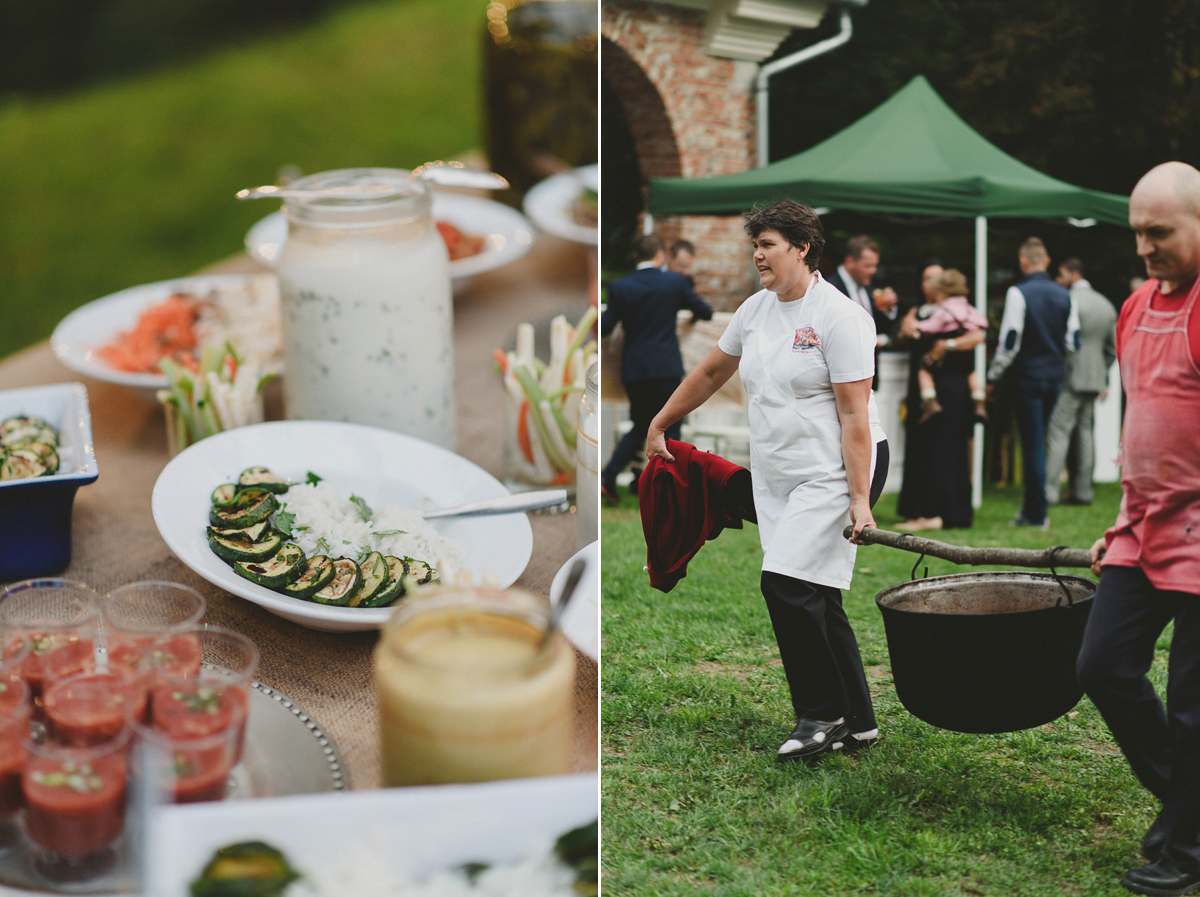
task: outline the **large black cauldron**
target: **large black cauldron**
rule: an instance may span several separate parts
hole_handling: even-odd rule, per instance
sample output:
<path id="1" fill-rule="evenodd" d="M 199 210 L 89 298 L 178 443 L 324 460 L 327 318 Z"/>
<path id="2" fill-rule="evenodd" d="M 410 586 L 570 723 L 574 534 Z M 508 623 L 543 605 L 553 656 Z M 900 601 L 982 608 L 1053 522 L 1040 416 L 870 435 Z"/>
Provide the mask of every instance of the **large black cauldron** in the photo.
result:
<path id="1" fill-rule="evenodd" d="M 940 576 L 905 583 L 882 591 L 875 599 L 883 615 L 895 687 L 900 701 L 912 714 L 935 727 L 966 733 L 996 733 L 1032 728 L 1055 719 L 1071 710 L 1083 694 L 1074 670 L 1096 583 L 1079 577 L 1023 572 L 983 572 Z"/>

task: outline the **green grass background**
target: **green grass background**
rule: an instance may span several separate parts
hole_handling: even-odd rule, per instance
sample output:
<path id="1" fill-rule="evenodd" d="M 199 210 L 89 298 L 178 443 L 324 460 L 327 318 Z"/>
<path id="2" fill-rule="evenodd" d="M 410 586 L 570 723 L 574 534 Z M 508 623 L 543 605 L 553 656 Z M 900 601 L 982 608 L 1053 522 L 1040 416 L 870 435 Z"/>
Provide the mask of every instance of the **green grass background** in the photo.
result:
<path id="1" fill-rule="evenodd" d="M 816 765 L 777 763 L 775 753 L 794 723 L 774 637 L 758 586 L 761 557 L 756 526 L 726 531 L 700 551 L 684 579 L 667 595 L 652 589 L 644 572 L 645 546 L 635 499 L 602 512 L 602 795 L 604 893 L 610 897 L 821 895 L 1119 895 L 1119 877 L 1139 862 L 1138 843 L 1158 808 L 1137 784 L 1097 712 L 1085 698 L 1071 713 L 1036 730 L 989 736 L 958 734 L 930 727 L 909 714 L 895 698 L 882 619 L 873 599 L 880 590 L 908 580 L 917 555 L 880 546 L 860 547 L 853 586 L 843 593 L 871 684 L 881 735 L 879 745 L 857 756 L 831 756 Z M 931 535 L 958 544 L 1043 548 L 1061 543 L 1086 549 L 1115 518 L 1120 493 L 1117 484 L 1101 484 L 1092 507 L 1053 507 L 1049 532 L 1012 528 L 1007 523 L 1020 504 L 1019 489 L 988 489 L 974 528 Z M 895 495 L 884 495 L 875 514 L 883 529 L 896 522 Z M 929 576 L 975 570 L 931 558 Z M 1161 639 L 1153 674 L 1162 686 L 1168 633 Z"/>
<path id="2" fill-rule="evenodd" d="M 270 202 L 239 203 L 233 196 L 239 188 L 273 182 L 281 165 L 295 164 L 305 172 L 362 165 L 412 167 L 430 159 L 453 157 L 480 144 L 480 52 L 484 5 L 478 0 L 393 0 L 343 8 L 317 25 L 245 47 L 221 51 L 198 62 L 55 99 L 0 101 L 0 344 L 0 358 L 44 338 L 69 310 L 114 290 L 186 274 L 240 250 L 248 227 L 279 206 Z"/>

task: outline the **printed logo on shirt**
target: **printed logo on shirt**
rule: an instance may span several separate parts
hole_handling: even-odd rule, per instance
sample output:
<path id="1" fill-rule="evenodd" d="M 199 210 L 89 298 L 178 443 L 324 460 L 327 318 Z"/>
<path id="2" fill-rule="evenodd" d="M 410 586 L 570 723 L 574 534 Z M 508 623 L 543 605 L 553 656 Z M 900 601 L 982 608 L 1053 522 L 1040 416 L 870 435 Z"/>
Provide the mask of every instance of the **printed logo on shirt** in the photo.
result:
<path id="1" fill-rule="evenodd" d="M 821 343 L 816 332 L 811 326 L 796 329 L 793 345 L 793 351 L 803 351 L 819 347 Z"/>

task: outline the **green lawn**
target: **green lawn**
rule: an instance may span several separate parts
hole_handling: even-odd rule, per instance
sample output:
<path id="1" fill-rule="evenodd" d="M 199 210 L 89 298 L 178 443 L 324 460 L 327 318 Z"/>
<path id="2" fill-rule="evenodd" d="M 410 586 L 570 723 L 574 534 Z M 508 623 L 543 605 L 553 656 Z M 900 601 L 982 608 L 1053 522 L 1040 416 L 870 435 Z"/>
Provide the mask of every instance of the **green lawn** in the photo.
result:
<path id="1" fill-rule="evenodd" d="M 871 682 L 881 734 L 879 745 L 858 756 L 830 756 L 816 765 L 778 764 L 773 756 L 794 723 L 775 643 L 758 585 L 761 556 L 755 527 L 726 532 L 701 550 L 683 581 L 668 595 L 652 589 L 644 572 L 645 548 L 635 500 L 625 497 L 620 507 L 603 511 L 602 737 L 604 893 L 610 897 L 711 894 L 723 897 L 781 895 L 1119 895 L 1119 877 L 1138 861 L 1138 844 L 1156 809 L 1136 782 L 1098 714 L 1086 699 L 1066 716 L 1036 730 L 989 736 L 963 735 L 933 728 L 908 714 L 893 690 L 882 618 L 872 599 L 883 588 L 908 580 L 917 555 L 877 546 L 860 548 L 854 585 L 843 594 Z M 943 541 L 1040 548 L 1061 543 L 1086 548 L 1116 516 L 1119 486 L 1100 485 L 1095 506 L 1051 508 L 1051 531 L 1015 530 L 1007 525 L 1019 505 L 1018 489 L 988 490 L 974 529 L 943 532 Z M 881 528 L 896 523 L 894 494 L 875 508 Z M 972 570 L 934 559 L 928 562 L 930 576 Z M 1153 674 L 1164 676 L 1165 637 Z"/>
<path id="2" fill-rule="evenodd" d="M 485 10 L 479 0 L 395 0 L 346 7 L 314 27 L 216 54 L 193 64 L 51 100 L 0 100 L 0 358 L 48 335 L 63 315 L 84 302 L 128 286 L 183 275 L 240 250 L 245 232 L 254 221 L 279 207 L 276 202 L 239 203 L 233 196 L 239 188 L 273 181 L 281 165 L 294 164 L 306 172 L 361 165 L 412 167 L 430 159 L 451 157 L 480 144 L 480 37 Z"/>

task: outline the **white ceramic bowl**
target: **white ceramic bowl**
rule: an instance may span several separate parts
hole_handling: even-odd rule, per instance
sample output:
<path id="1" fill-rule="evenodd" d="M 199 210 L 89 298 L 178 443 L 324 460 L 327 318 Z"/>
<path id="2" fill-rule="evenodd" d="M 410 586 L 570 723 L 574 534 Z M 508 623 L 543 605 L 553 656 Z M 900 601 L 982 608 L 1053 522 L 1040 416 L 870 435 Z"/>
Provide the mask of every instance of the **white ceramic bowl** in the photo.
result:
<path id="1" fill-rule="evenodd" d="M 584 187 L 594 190 L 598 188 L 598 166 L 590 165 L 552 176 L 536 184 L 526 193 L 523 206 L 526 214 L 539 228 L 553 235 L 572 241 L 594 246 L 598 244 L 598 228 L 577 224 L 572 214 L 575 201 Z"/>
<path id="2" fill-rule="evenodd" d="M 322 605 L 275 592 L 244 579 L 210 550 L 206 537 L 212 490 L 251 466 L 265 466 L 293 482 L 302 482 L 310 470 L 335 485 L 342 493 L 360 495 L 372 508 L 387 504 L 416 508 L 422 501 L 432 510 L 510 494 L 503 484 L 472 462 L 430 443 L 390 431 L 355 424 L 312 421 L 279 421 L 237 428 L 198 441 L 171 460 L 160 474 L 152 494 L 152 513 L 160 534 L 179 559 L 206 580 L 275 614 L 309 628 L 330 631 L 359 631 L 379 628 L 392 612 L 392 608 L 359 608 Z M 532 530 L 525 512 L 449 519 L 431 521 L 439 532 L 463 545 L 467 568 L 478 582 L 488 572 L 503 587 L 513 584 L 525 569 L 532 552 Z"/>
<path id="3" fill-rule="evenodd" d="M 96 350 L 112 342 L 121 332 L 130 330 L 136 325 L 139 315 L 148 308 L 162 302 L 174 293 L 207 294 L 215 290 L 241 288 L 250 278 L 274 275 L 228 274 L 179 278 L 131 287 L 94 300 L 74 310 L 61 320 L 51 335 L 51 350 L 65 366 L 78 373 L 96 379 L 128 387 L 149 401 L 156 401 L 156 393 L 167 386 L 167 377 L 161 373 L 139 373 L 116 370 L 96 355 Z"/>
<path id="4" fill-rule="evenodd" d="M 519 211 L 501 203 L 468 194 L 442 193 L 434 191 L 432 212 L 434 219 L 452 224 L 466 234 L 485 236 L 485 245 L 481 252 L 449 263 L 451 277 L 456 288 L 480 273 L 508 264 L 526 253 L 533 243 L 534 227 Z M 259 262 L 269 267 L 275 267 L 288 233 L 287 221 L 282 211 L 277 211 L 259 220 L 248 232 L 245 239 L 246 251 Z"/>

